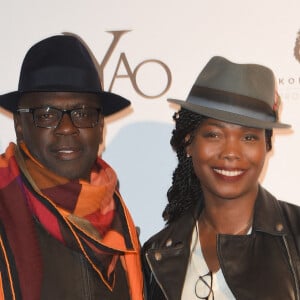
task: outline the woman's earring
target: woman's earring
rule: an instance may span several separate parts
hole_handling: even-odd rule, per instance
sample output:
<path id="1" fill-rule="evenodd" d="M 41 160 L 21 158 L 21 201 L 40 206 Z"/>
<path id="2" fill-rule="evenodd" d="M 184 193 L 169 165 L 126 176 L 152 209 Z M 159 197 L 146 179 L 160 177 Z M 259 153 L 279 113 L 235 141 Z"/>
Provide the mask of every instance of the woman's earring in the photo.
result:
<path id="1" fill-rule="evenodd" d="M 192 156 L 188 153 L 186 153 L 186 157 L 189 158 Z"/>

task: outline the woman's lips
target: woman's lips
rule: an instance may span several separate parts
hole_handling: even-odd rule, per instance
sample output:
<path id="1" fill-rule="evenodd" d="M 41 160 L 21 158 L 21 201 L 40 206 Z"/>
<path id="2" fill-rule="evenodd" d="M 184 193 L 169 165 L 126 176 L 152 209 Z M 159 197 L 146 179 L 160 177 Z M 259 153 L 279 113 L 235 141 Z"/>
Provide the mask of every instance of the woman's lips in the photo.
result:
<path id="1" fill-rule="evenodd" d="M 230 177 L 236 177 L 241 175 L 246 171 L 242 170 L 229 170 L 225 169 L 213 168 L 214 172 L 223 176 Z"/>

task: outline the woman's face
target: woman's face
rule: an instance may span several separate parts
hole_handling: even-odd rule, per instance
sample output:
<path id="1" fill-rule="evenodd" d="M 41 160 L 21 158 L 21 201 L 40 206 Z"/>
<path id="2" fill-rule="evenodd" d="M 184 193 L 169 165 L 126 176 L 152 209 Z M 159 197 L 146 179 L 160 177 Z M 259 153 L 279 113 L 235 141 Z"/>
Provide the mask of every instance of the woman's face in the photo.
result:
<path id="1" fill-rule="evenodd" d="M 233 124 L 209 118 L 204 120 L 195 132 L 190 145 L 187 147 L 186 152 L 191 156 L 195 173 L 201 183 L 205 198 L 212 197 L 216 199 L 235 199 L 243 197 L 247 197 L 247 195 L 256 195 L 258 184 L 258 179 L 264 164 L 267 152 L 266 146 L 265 131 L 264 129 L 251 128 Z M 185 138 L 190 138 L 190 135 Z"/>

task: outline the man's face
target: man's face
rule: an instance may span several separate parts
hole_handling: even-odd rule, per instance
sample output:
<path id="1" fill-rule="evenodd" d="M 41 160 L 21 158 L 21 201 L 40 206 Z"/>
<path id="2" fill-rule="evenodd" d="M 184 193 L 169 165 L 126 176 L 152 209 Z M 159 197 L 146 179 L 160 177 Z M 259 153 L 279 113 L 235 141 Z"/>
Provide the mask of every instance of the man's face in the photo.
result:
<path id="1" fill-rule="evenodd" d="M 91 169 L 98 155 L 99 144 L 102 143 L 103 127 L 104 120 L 102 115 L 99 116 L 99 122 L 95 127 L 89 128 L 79 128 L 75 127 L 69 115 L 65 113 L 60 122 L 56 128 L 41 128 L 36 126 L 34 122 L 32 112 L 20 113 L 15 115 L 15 128 L 18 142 L 24 142 L 32 155 L 41 163 L 50 170 L 58 175 L 71 179 L 84 179 L 89 181 Z M 27 93 L 22 96 L 19 102 L 19 108 L 33 108 L 50 106 L 55 108 L 68 110 L 72 109 L 85 107 L 100 108 L 99 96 L 95 94 L 87 93 L 53 92 L 36 92 L 32 93 Z"/>

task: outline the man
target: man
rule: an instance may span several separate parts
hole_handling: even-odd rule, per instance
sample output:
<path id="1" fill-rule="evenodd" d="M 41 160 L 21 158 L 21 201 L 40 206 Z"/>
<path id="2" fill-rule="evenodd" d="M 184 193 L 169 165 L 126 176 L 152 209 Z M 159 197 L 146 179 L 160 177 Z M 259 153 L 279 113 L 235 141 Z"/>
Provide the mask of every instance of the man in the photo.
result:
<path id="1" fill-rule="evenodd" d="M 17 91 L 0 96 L 0 106 L 13 113 L 17 140 L 17 144 L 11 143 L 0 158 L 0 299 L 22 299 L 26 300 L 51 299 L 65 300 L 70 299 L 128 299 L 137 300 L 142 299 L 142 278 L 139 255 L 139 243 L 134 224 L 126 207 L 117 189 L 117 176 L 111 167 L 98 157 L 98 147 L 102 142 L 104 117 L 116 113 L 131 103 L 117 94 L 103 92 L 96 68 L 87 49 L 78 38 L 70 35 L 59 35 L 44 39 L 30 48 L 23 62 Z"/>

